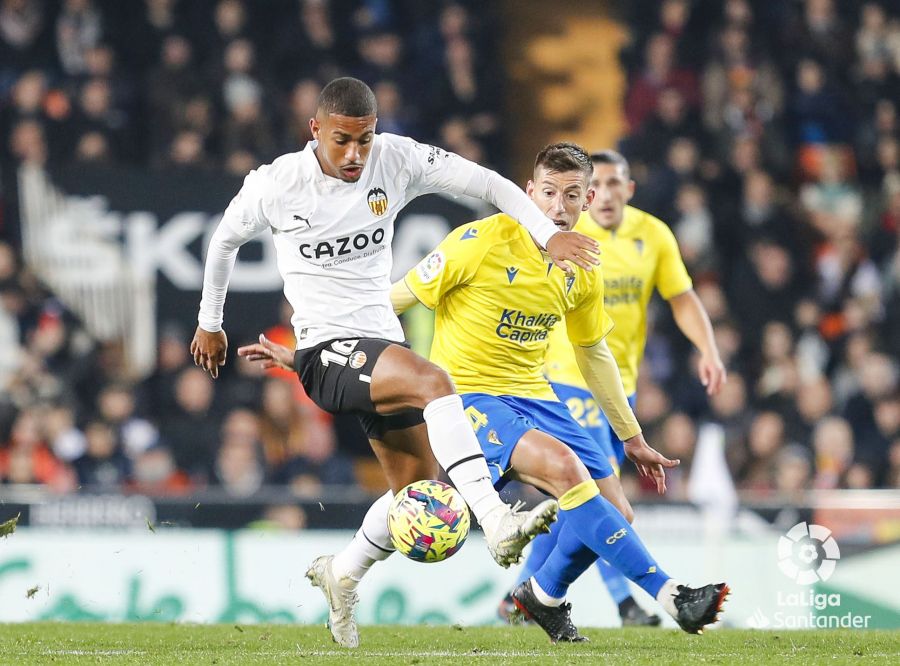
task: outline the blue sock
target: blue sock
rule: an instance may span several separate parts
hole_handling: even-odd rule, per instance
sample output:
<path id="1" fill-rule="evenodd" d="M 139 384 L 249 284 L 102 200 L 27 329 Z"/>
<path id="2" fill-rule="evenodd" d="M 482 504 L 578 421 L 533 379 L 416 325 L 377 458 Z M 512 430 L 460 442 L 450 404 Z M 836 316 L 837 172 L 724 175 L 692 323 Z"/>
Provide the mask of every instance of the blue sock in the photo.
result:
<path id="1" fill-rule="evenodd" d="M 560 514 L 559 518 L 551 527 L 551 532 L 538 535 L 532 542 L 529 554 L 525 562 L 520 571 L 516 582 L 516 586 L 529 579 L 544 563 L 549 555 L 555 547 L 561 526 L 564 521 L 564 514 Z"/>
<path id="2" fill-rule="evenodd" d="M 603 559 L 598 557 L 596 564 L 598 570 L 614 602 L 618 605 L 627 599 L 632 596 L 627 578 L 619 571 Z"/>
<path id="3" fill-rule="evenodd" d="M 560 498 L 561 520 L 557 545 L 534 576 L 541 588 L 550 596 L 564 598 L 570 584 L 600 556 L 655 598 L 661 587 L 670 577 L 662 571 L 620 512 L 607 500 L 600 495 L 594 482 L 587 481 L 571 489 Z"/>

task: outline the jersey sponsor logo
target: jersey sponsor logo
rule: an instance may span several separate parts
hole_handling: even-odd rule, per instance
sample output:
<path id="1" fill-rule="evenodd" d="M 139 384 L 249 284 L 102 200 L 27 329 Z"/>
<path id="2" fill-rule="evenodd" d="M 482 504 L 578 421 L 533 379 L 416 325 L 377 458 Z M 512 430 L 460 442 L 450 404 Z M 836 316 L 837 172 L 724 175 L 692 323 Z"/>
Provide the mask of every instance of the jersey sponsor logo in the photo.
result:
<path id="1" fill-rule="evenodd" d="M 506 271 L 509 283 L 511 285 L 516 276 L 519 271 L 519 268 L 513 267 L 506 267 Z"/>
<path id="2" fill-rule="evenodd" d="M 551 313 L 528 314 L 516 309 L 503 309 L 494 332 L 501 338 L 520 343 L 546 340 L 552 327 L 561 319 L 558 315 Z"/>
<path id="3" fill-rule="evenodd" d="M 373 214 L 378 217 L 382 216 L 387 212 L 388 206 L 388 200 L 386 192 L 381 187 L 376 187 L 371 189 L 370 189 L 367 195 L 367 202 L 370 209 Z"/>
<path id="4" fill-rule="evenodd" d="M 377 228 L 370 234 L 362 232 L 353 236 L 338 237 L 332 241 L 321 241 L 317 243 L 304 243 L 299 246 L 299 253 L 306 259 L 332 259 L 340 256 L 356 254 L 358 256 L 367 256 L 373 252 L 364 253 L 366 249 L 376 250 L 384 249 L 382 244 L 385 234 L 384 228 Z"/>
<path id="5" fill-rule="evenodd" d="M 460 240 L 465 240 L 470 239 L 477 238 L 477 228 L 469 228 L 464 232 L 460 238 Z"/>
<path id="6" fill-rule="evenodd" d="M 427 284 L 431 282 L 440 274 L 444 267 L 445 263 L 445 259 L 443 253 L 439 251 L 435 251 L 423 259 L 416 267 L 416 272 L 422 284 Z"/>
<path id="7" fill-rule="evenodd" d="M 609 279 L 604 279 L 604 305 L 608 308 L 621 305 L 626 305 L 637 304 L 641 302 L 644 286 L 644 280 L 637 276 L 632 275 Z"/>

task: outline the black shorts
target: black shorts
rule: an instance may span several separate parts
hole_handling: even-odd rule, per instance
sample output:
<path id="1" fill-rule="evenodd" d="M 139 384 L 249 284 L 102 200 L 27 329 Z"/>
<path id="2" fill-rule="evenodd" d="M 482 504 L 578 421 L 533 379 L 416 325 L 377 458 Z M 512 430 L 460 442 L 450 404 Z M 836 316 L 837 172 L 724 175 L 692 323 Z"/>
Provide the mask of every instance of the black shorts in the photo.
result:
<path id="1" fill-rule="evenodd" d="M 294 366 L 305 390 L 314 403 L 324 410 L 333 414 L 351 413 L 357 416 L 368 438 L 381 440 L 386 431 L 404 429 L 424 422 L 422 410 L 412 409 L 388 415 L 378 414 L 372 401 L 370 389 L 371 374 L 379 356 L 390 345 L 398 344 L 409 345 L 376 338 L 329 340 L 314 347 L 295 351 Z"/>

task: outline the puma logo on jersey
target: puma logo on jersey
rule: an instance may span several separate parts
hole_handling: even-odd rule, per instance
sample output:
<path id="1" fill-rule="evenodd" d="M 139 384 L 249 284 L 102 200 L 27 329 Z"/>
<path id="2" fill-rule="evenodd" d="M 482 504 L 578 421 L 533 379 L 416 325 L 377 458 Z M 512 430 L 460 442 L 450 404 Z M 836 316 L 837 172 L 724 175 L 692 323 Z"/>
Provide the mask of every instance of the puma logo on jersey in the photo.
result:
<path id="1" fill-rule="evenodd" d="M 507 267 L 506 271 L 509 282 L 511 285 L 516 276 L 519 271 L 519 268 L 513 267 Z"/>
<path id="2" fill-rule="evenodd" d="M 296 214 L 293 214 L 293 220 L 296 221 L 301 221 L 307 224 L 308 228 L 311 228 L 311 224 L 309 218 Z"/>

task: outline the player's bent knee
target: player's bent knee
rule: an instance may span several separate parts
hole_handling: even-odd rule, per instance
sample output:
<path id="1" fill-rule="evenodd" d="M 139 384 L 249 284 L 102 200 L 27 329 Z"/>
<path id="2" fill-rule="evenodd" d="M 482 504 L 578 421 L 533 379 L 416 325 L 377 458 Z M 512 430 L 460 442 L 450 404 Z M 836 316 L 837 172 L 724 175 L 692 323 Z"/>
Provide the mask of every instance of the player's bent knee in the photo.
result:
<path id="1" fill-rule="evenodd" d="M 429 364 L 428 369 L 417 377 L 417 383 L 419 395 L 423 403 L 426 404 L 432 401 L 455 393 L 455 387 L 450 377 L 447 372 L 437 366 Z"/>
<path id="2" fill-rule="evenodd" d="M 585 481 L 590 480 L 590 476 L 584 465 L 574 452 L 566 448 L 566 451 L 555 456 L 555 461 L 551 466 L 553 470 L 554 484 L 562 493 Z"/>

